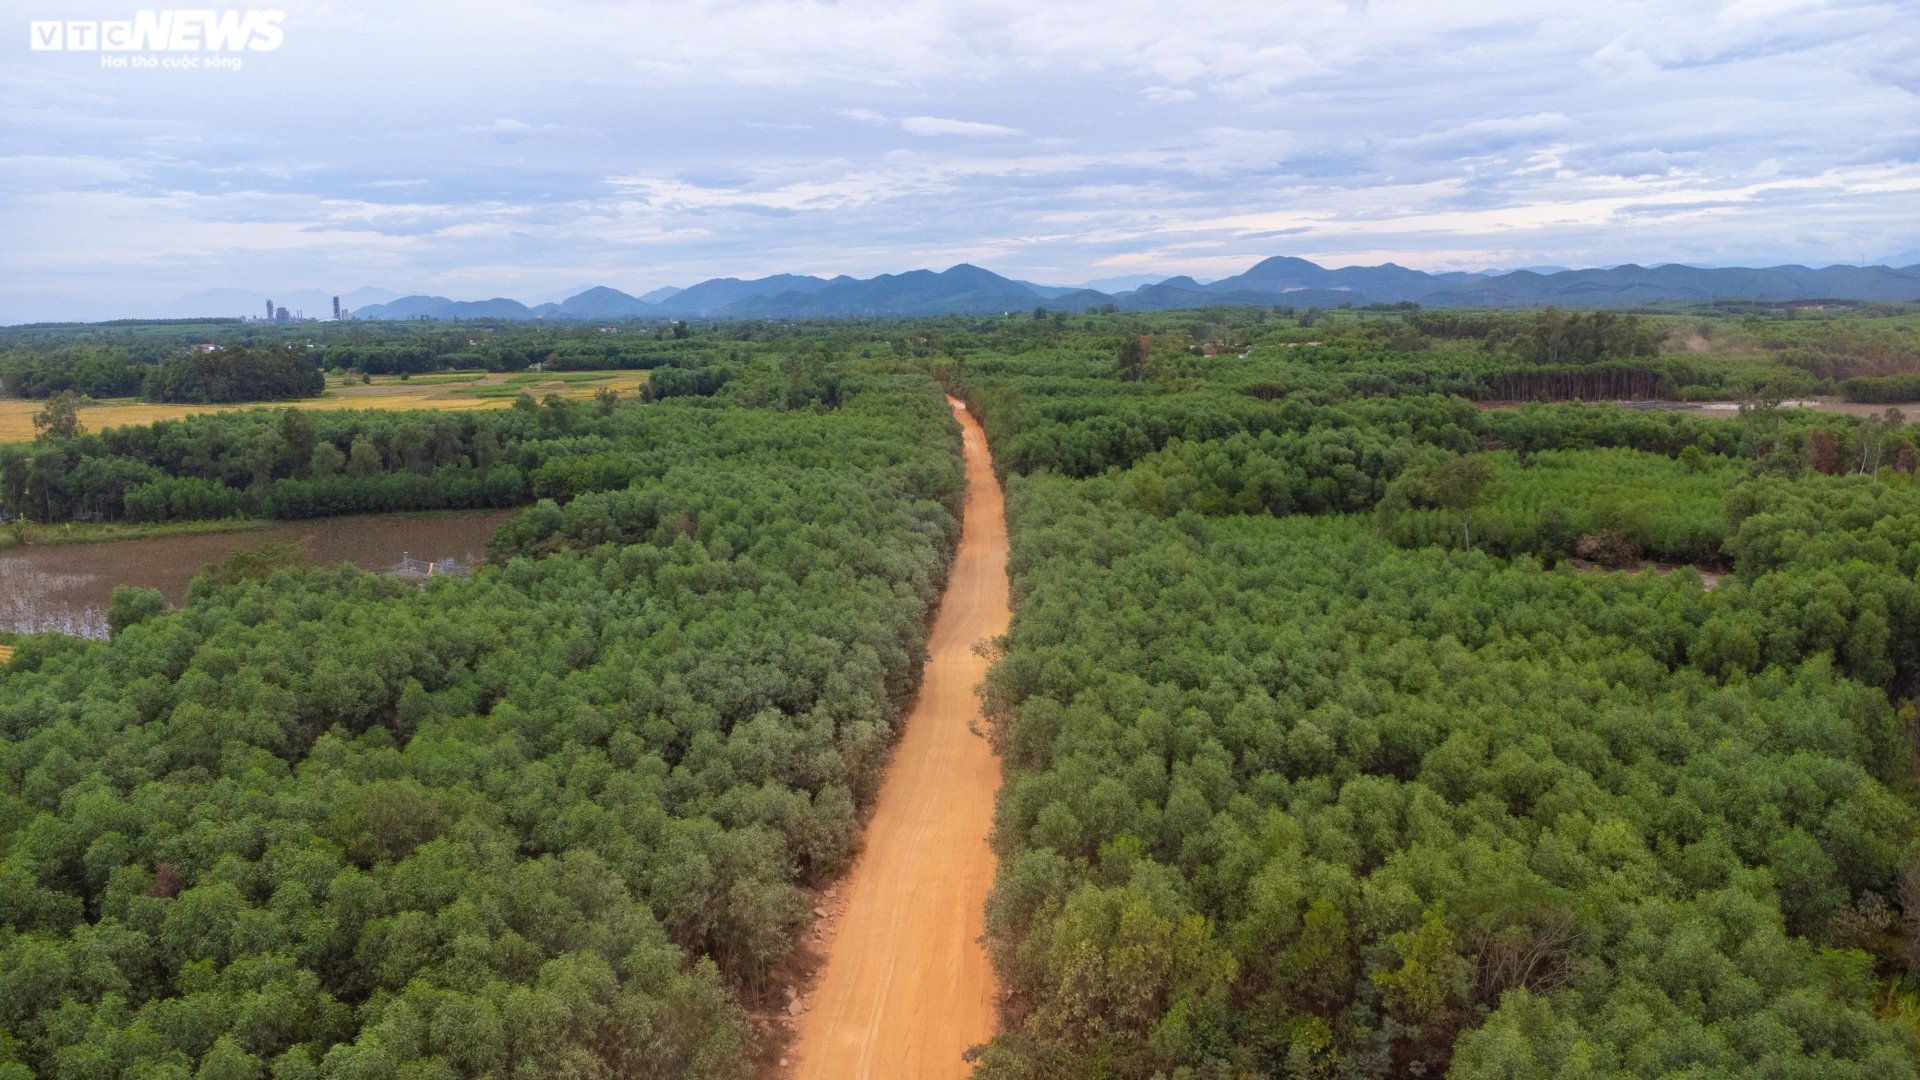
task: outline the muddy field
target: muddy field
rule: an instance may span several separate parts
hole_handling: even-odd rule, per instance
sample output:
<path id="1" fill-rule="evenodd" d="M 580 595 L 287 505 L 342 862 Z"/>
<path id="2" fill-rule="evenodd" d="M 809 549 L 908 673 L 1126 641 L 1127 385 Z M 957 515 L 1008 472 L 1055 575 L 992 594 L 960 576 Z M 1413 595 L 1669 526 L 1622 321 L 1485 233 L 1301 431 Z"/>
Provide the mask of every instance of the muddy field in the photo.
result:
<path id="1" fill-rule="evenodd" d="M 232 551 L 278 541 L 305 542 L 309 561 L 316 566 L 350 563 L 367 570 L 387 570 L 407 555 L 420 562 L 456 560 L 468 566 L 480 561 L 490 536 L 514 511 L 490 510 L 336 518 L 227 533 L 204 533 L 85 544 L 17 548 L 0 552 L 0 630 L 27 633 L 53 630 L 93 638 L 106 637 L 105 612 L 114 587 L 122 584 L 158 588 L 173 605 L 184 601 L 191 579 L 208 565 L 222 562 Z"/>

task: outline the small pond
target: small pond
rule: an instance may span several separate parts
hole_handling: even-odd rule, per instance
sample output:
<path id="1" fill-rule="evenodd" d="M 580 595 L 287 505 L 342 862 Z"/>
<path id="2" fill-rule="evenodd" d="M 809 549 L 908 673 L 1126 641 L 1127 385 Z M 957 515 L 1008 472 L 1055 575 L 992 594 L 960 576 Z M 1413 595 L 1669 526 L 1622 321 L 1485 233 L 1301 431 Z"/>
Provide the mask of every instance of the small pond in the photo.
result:
<path id="1" fill-rule="evenodd" d="M 28 633 L 52 630 L 89 637 L 106 637 L 105 612 L 114 588 L 122 584 L 159 588 L 173 605 L 184 603 L 190 581 L 207 566 L 224 561 L 232 551 L 278 541 L 306 541 L 311 562 L 316 565 L 353 564 L 367 570 L 387 571 L 409 558 L 416 564 L 453 560 L 470 567 L 479 562 L 494 531 L 517 511 L 491 510 L 334 518 L 275 525 L 264 529 L 54 546 L 32 546 L 0 551 L 0 629 Z"/>

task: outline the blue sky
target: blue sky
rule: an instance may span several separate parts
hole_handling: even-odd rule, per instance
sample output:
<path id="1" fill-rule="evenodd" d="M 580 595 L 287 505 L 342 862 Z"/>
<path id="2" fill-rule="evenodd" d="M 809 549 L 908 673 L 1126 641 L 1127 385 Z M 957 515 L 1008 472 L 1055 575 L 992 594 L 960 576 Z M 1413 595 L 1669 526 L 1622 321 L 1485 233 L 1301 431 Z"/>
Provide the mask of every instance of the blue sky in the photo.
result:
<path id="1" fill-rule="evenodd" d="M 725 274 L 888 272 L 967 261 L 1030 280 L 1065 284 L 1138 273 L 1226 276 L 1269 254 L 1294 254 L 1332 265 L 1391 261 L 1426 269 L 1669 262 L 1752 264 L 1878 261 L 1920 249 L 1920 26 L 1911 2 L 1255 3 L 951 3 L 784 0 L 629 5 L 609 2 L 282 2 L 284 45 L 243 55 L 240 71 L 105 70 L 96 54 L 29 51 L 30 19 L 124 18 L 146 1 L 2 0 L 16 26 L 0 70 L 0 321 L 160 312 L 180 295 L 217 287 L 346 291 L 357 286 L 536 301 L 599 283 L 635 292 Z"/>

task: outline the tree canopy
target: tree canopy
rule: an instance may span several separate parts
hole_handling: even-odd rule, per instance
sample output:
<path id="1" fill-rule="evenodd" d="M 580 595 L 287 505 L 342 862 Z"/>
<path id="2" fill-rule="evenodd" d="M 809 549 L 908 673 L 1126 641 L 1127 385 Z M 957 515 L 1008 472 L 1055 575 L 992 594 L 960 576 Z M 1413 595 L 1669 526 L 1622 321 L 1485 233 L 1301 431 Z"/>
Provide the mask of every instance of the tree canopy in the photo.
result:
<path id="1" fill-rule="evenodd" d="M 917 682 L 926 624 L 957 535 L 958 433 L 937 390 L 925 377 L 848 372 L 837 409 L 788 411 L 683 399 L 623 407 L 568 460 L 620 460 L 619 481 L 557 487 L 497 536 L 493 561 L 468 581 L 438 579 L 425 589 L 343 568 L 203 576 L 184 610 L 159 612 L 150 593 L 115 595 L 110 643 L 28 638 L 0 682 L 0 1076 L 744 1076 L 751 1031 L 742 1014 L 809 918 L 801 887 L 829 880 L 845 866 L 893 733 Z"/>
<path id="2" fill-rule="evenodd" d="M 981 1077 L 1750 1075 L 1913 1076 L 1913 1034 L 1878 1015 L 1920 963 L 1920 884 L 1913 801 L 1920 491 L 1905 474 L 1832 476 L 1747 455 L 1738 423 L 1559 405 L 1487 413 L 1404 392 L 1366 401 L 1241 394 L 1248 369 L 1224 363 L 1141 387 L 1094 356 L 971 356 L 957 379 L 1008 469 L 1015 622 L 986 686 L 989 715 L 1008 770 L 994 838 L 1003 862 L 989 910 L 989 944 L 1010 993 L 1007 1029 L 979 1055 Z M 1734 571 L 1712 592 L 1697 574 L 1592 574 L 1570 568 L 1589 540 L 1616 532 L 1625 549 Z M 1782 431 L 1810 448 L 1810 425 Z"/>
<path id="3" fill-rule="evenodd" d="M 1910 376 L 1917 321 L 1286 309 L 605 328 L 170 325 L 0 331 L 6 392 L 50 399 L 164 369 L 203 334 L 248 355 L 364 371 L 651 367 L 642 399 L 514 399 L 493 411 L 412 414 L 262 409 L 102 431 L 58 429 L 0 452 L 0 510 L 37 521 L 292 517 L 430 507 L 517 507 L 472 578 L 414 584 L 256 549 L 202 575 L 178 611 L 150 589 L 114 593 L 107 642 L 27 634 L 0 673 L 0 1077 L 743 1077 L 765 1045 L 754 1023 L 813 915 L 807 892 L 842 873 L 911 697 L 965 502 L 957 434 L 942 389 L 979 415 L 1006 483 L 1014 620 L 983 685 L 988 731 L 1004 759 L 986 943 L 1006 990 L 1003 1032 L 972 1055 L 980 1078 L 1907 1076 L 1920 1060 L 1920 772 L 1920 486 L 1905 418 L 1795 409 L 1790 388 L 1856 377 L 1854 397 L 1886 399 Z M 1738 398 L 1729 418 L 1565 400 L 1646 396 Z M 203 390 L 221 382 L 217 365 L 174 369 Z"/>

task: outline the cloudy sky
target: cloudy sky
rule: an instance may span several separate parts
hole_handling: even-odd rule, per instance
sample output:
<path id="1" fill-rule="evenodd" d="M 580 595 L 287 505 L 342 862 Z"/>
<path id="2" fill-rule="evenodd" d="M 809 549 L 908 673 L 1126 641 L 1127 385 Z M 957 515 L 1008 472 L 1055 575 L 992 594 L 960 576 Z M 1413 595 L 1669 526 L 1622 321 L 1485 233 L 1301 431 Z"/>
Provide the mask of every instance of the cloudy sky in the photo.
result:
<path id="1" fill-rule="evenodd" d="M 98 53 L 30 51 L 31 19 L 123 19 L 152 0 L 6 0 L 14 46 L 0 51 L 0 321 L 157 312 L 180 295 L 217 287 L 345 292 L 357 286 L 539 301 L 602 282 L 632 292 L 719 275 L 875 273 L 969 261 L 1028 280 L 1065 284 L 1144 273 L 1224 277 L 1269 254 L 1293 254 L 1332 265 L 1391 261 L 1426 269 L 1641 263 L 1763 264 L 1880 261 L 1920 250 L 1920 22 L 1912 1 L 1584 2 L 1075 2 L 459 0 L 282 0 L 284 45 L 243 55 L 240 71 L 103 69 Z"/>

